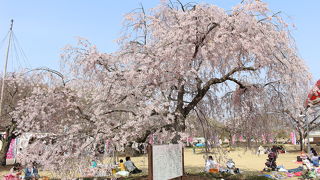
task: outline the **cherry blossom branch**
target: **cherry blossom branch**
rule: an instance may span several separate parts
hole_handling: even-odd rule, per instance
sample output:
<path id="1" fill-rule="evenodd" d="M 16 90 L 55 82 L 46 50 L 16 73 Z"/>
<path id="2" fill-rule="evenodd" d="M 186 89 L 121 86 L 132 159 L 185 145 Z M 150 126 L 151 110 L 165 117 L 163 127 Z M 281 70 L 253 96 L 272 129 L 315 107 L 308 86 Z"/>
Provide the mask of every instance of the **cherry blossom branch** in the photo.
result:
<path id="1" fill-rule="evenodd" d="M 114 109 L 116 110 L 111 110 L 107 112 L 102 113 L 99 115 L 104 115 L 113 113 L 118 112 L 123 112 L 130 113 L 135 116 L 136 116 L 138 115 L 134 112 L 129 110 L 118 109 Z"/>
<path id="2" fill-rule="evenodd" d="M 234 82 L 239 85 L 239 86 L 241 89 L 245 89 L 246 87 L 244 84 L 237 80 L 233 78 L 229 77 L 226 79 Z"/>
<path id="3" fill-rule="evenodd" d="M 201 46 L 203 45 L 203 43 L 207 36 L 214 28 L 219 26 L 219 24 L 217 23 L 212 23 L 208 30 L 200 39 L 201 40 L 198 40 L 195 44 L 195 48 L 192 58 L 195 59 Z"/>
<path id="4" fill-rule="evenodd" d="M 83 113 L 83 112 L 79 106 L 77 106 L 76 109 L 78 110 L 82 117 L 84 119 L 91 123 L 94 123 L 94 121 L 92 121 L 89 115 Z"/>
<path id="5" fill-rule="evenodd" d="M 320 115 L 317 116 L 312 120 L 308 123 L 311 125 L 314 123 L 316 123 L 314 122 L 320 118 Z M 315 128 L 315 127 L 314 126 L 314 128 Z"/>
<path id="6" fill-rule="evenodd" d="M 49 72 L 55 74 L 61 78 L 63 85 L 64 87 L 66 83 L 65 84 L 64 76 L 58 71 L 45 67 L 39 67 L 41 68 L 36 68 L 31 70 L 25 73 L 27 73 L 32 71 L 36 71 L 41 70 Z"/>
<path id="7" fill-rule="evenodd" d="M 143 32 L 144 45 L 148 44 L 147 43 L 147 29 L 146 14 L 144 8 L 142 4 L 140 4 L 142 13 L 143 15 L 143 22 L 142 23 L 144 27 Z"/>
<path id="8" fill-rule="evenodd" d="M 271 17 L 276 17 L 279 13 L 280 15 L 281 11 L 279 11 L 270 16 Z M 261 19 L 257 22 L 261 22 L 270 18 L 268 17 Z"/>
<path id="9" fill-rule="evenodd" d="M 201 86 L 203 82 L 199 77 L 196 77 L 195 79 L 197 82 L 196 86 L 197 84 L 197 91 L 200 91 L 201 90 Z"/>
<path id="10" fill-rule="evenodd" d="M 180 5 L 183 12 L 185 12 L 185 10 L 184 6 L 181 2 L 180 0 L 176 0 Z"/>
<path id="11" fill-rule="evenodd" d="M 175 101 L 179 101 L 178 100 L 171 97 L 169 97 L 169 100 Z M 184 103 L 191 103 L 191 101 L 187 101 L 183 100 Z"/>
<path id="12" fill-rule="evenodd" d="M 208 81 L 204 86 L 197 94 L 193 99 L 184 109 L 184 113 L 188 114 L 202 99 L 210 88 L 211 85 L 225 82 L 231 76 L 235 73 L 237 72 L 244 71 L 254 71 L 257 69 L 253 67 L 238 67 L 236 68 L 235 68 L 221 78 L 213 78 Z"/>

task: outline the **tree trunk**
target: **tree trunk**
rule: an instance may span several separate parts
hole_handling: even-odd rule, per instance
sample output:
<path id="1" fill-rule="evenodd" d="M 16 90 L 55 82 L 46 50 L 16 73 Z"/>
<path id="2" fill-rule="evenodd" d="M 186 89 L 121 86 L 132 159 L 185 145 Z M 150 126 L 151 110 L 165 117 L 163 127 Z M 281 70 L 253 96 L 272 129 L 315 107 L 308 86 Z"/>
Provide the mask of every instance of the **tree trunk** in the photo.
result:
<path id="1" fill-rule="evenodd" d="M 0 152 L 0 164 L 3 166 L 7 165 L 6 164 L 6 159 L 8 150 L 10 146 L 10 143 L 12 139 L 16 138 L 16 135 L 12 132 L 14 132 L 16 126 L 15 125 L 15 124 L 10 125 L 12 126 L 7 127 L 6 132 L 6 137 L 2 139 L 2 146 Z"/>
<path id="2" fill-rule="evenodd" d="M 229 146 L 231 150 L 232 147 L 232 135 L 230 131 L 229 136 Z"/>
<path id="3" fill-rule="evenodd" d="M 6 164 L 6 160 L 7 154 L 10 144 L 12 138 L 10 137 L 12 136 L 8 136 L 5 138 L 3 138 L 2 142 L 2 146 L 0 152 L 0 164 L 3 166 L 7 165 Z"/>
<path id="4" fill-rule="evenodd" d="M 299 138 L 300 144 L 300 151 L 303 151 L 304 147 L 304 142 L 303 137 L 304 137 L 302 132 L 301 131 L 300 129 L 299 131 L 299 136 L 300 140 Z"/>
<path id="5" fill-rule="evenodd" d="M 251 138 L 247 137 L 247 146 L 250 150 L 251 148 Z"/>
<path id="6" fill-rule="evenodd" d="M 176 115 L 175 114 L 175 118 L 173 126 L 174 130 L 178 132 L 185 132 L 186 128 L 185 122 L 186 118 L 186 115 L 178 113 L 180 114 Z"/>
<path id="7" fill-rule="evenodd" d="M 177 115 L 175 115 L 175 118 L 173 126 L 174 131 L 175 135 L 171 142 L 171 143 L 175 144 L 179 143 L 178 142 L 181 138 L 181 136 L 177 133 L 181 132 L 185 132 L 186 128 L 185 123 L 186 116 L 181 114 Z"/>

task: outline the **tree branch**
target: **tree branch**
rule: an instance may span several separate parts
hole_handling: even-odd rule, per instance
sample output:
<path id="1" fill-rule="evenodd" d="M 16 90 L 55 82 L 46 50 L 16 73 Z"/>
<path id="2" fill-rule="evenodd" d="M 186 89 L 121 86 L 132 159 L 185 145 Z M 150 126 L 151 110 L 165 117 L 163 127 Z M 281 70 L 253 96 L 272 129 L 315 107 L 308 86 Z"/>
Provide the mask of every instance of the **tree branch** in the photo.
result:
<path id="1" fill-rule="evenodd" d="M 185 11 L 185 10 L 184 6 L 181 2 L 180 0 L 176 0 L 180 5 L 182 10 L 183 10 L 184 13 Z"/>
<path id="2" fill-rule="evenodd" d="M 207 32 L 201 37 L 199 41 L 196 42 L 195 50 L 193 55 L 193 59 L 195 59 L 199 50 L 199 49 L 202 45 L 207 36 L 215 27 L 219 26 L 219 24 L 217 23 L 212 23 L 212 26 L 210 26 Z"/>
<path id="3" fill-rule="evenodd" d="M 113 113 L 118 112 L 123 112 L 130 113 L 135 116 L 137 116 L 137 114 L 135 112 L 128 110 L 114 109 L 116 110 L 111 110 L 107 112 L 105 112 L 99 115 L 104 115 Z"/>
<path id="4" fill-rule="evenodd" d="M 255 71 L 256 69 L 252 67 L 238 67 L 233 69 L 228 73 L 223 76 L 224 77 L 218 78 L 213 78 L 211 79 L 204 85 L 202 89 L 198 91 L 197 95 L 192 99 L 191 103 L 190 103 L 185 107 L 184 112 L 186 116 L 202 99 L 210 88 L 211 85 L 216 84 L 222 83 L 229 79 L 234 73 L 242 71 Z"/>
<path id="5" fill-rule="evenodd" d="M 241 89 L 245 89 L 246 87 L 244 84 L 237 80 L 233 78 L 229 77 L 226 79 L 234 82 L 239 85 Z"/>
<path id="6" fill-rule="evenodd" d="M 311 125 L 317 120 L 318 120 L 319 117 L 320 119 L 320 115 L 317 116 L 311 121 L 308 123 Z"/>

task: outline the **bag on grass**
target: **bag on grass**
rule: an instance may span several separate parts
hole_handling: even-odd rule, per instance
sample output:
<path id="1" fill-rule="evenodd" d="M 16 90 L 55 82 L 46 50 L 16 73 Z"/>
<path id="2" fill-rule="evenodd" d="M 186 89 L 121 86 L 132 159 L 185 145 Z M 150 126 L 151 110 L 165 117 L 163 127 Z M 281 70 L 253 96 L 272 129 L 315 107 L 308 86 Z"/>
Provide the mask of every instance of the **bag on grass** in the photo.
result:
<path id="1" fill-rule="evenodd" d="M 129 172 L 127 171 L 120 171 L 115 174 L 123 177 L 128 177 L 129 176 Z"/>
<path id="2" fill-rule="evenodd" d="M 295 172 L 294 175 L 297 176 L 302 176 L 302 172 Z"/>
<path id="3" fill-rule="evenodd" d="M 212 168 L 208 170 L 210 171 L 208 172 L 213 173 L 218 173 L 220 171 L 216 168 Z"/>

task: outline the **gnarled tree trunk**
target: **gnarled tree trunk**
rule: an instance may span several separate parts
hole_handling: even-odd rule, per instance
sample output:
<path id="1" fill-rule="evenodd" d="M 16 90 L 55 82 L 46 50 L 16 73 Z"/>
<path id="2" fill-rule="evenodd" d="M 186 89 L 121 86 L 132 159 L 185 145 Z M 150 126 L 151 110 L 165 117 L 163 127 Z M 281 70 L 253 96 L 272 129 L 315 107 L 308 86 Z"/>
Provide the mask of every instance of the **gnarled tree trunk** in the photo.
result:
<path id="1" fill-rule="evenodd" d="M 0 164 L 3 166 L 7 165 L 6 164 L 7 153 L 10 146 L 10 143 L 12 139 L 16 138 L 15 134 L 13 133 L 14 131 L 15 125 L 12 125 L 6 128 L 6 137 L 4 138 L 2 138 L 2 146 L 0 152 Z"/>
<path id="2" fill-rule="evenodd" d="M 2 146 L 0 152 L 0 162 L 2 166 L 5 166 L 6 164 L 6 157 L 7 157 L 6 155 L 10 145 L 11 140 L 10 139 L 6 137 L 7 138 L 2 139 Z"/>

